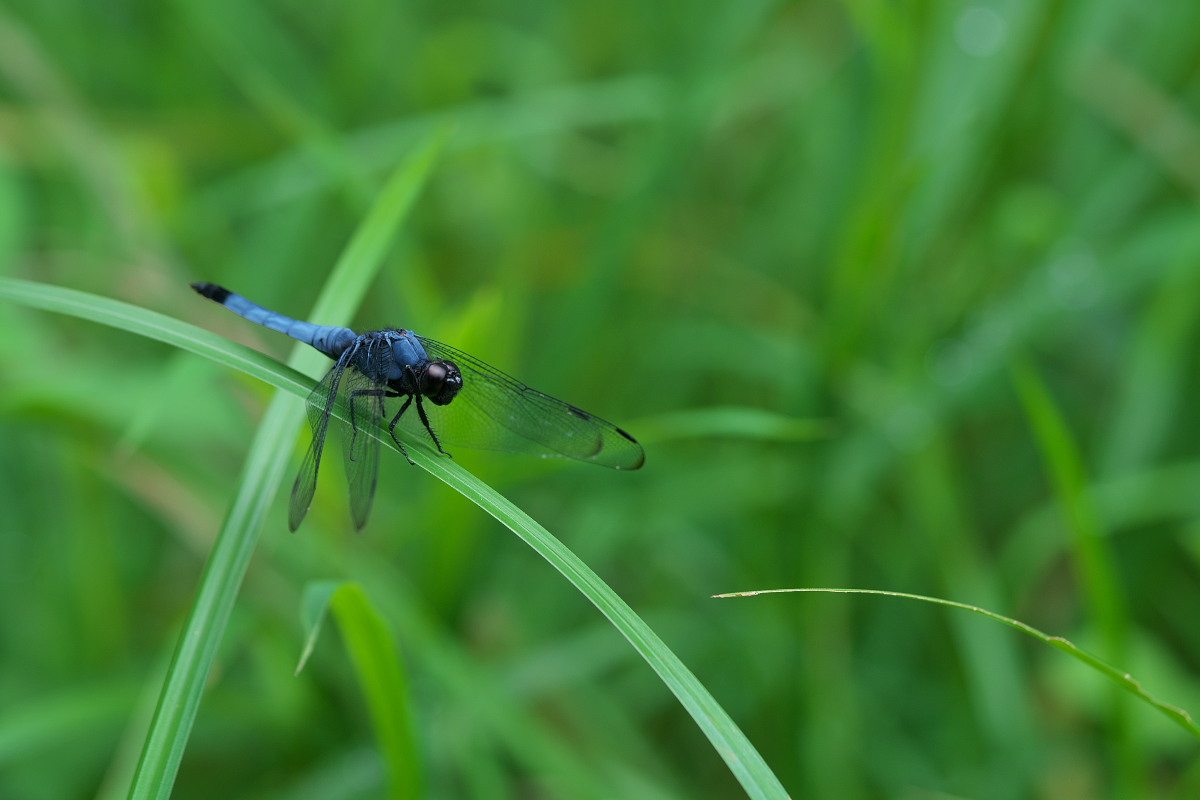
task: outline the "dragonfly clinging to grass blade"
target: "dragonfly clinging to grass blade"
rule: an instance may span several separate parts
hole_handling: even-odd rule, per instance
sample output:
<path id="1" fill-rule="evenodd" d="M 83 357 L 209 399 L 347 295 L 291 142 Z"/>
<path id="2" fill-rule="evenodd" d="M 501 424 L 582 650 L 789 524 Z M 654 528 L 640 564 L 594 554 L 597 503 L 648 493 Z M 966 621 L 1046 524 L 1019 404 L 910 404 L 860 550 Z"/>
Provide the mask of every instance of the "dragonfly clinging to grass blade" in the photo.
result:
<path id="1" fill-rule="evenodd" d="M 622 470 L 640 469 L 644 462 L 644 450 L 628 432 L 583 410 L 535 390 L 459 350 L 404 329 L 384 329 L 358 334 L 348 328 L 299 321 L 257 305 L 240 295 L 210 283 L 193 283 L 191 288 L 242 317 L 310 345 L 336 362 L 307 398 L 307 413 L 313 438 L 293 487 L 289 513 L 289 528 L 296 530 L 310 507 L 331 416 L 340 392 L 346 397 L 349 422 L 341 426 L 351 510 L 357 529 L 365 526 L 375 492 L 380 441 L 367 430 L 384 423 L 401 452 L 409 456 L 396 434 L 397 426 L 419 437 L 427 436 L 437 450 L 446 455 L 443 445 L 508 451 L 546 457 L 565 457 Z M 395 397 L 400 404 L 392 417 L 385 416 L 386 399 Z"/>

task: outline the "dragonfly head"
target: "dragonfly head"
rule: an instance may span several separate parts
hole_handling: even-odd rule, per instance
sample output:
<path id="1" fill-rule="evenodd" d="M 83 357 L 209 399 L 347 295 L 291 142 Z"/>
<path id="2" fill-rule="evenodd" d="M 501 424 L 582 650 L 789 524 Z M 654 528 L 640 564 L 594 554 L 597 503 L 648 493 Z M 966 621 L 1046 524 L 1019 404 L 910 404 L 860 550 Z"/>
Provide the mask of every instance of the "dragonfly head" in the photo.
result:
<path id="1" fill-rule="evenodd" d="M 441 359 L 431 360 L 421 374 L 419 382 L 419 392 L 436 405 L 446 405 L 450 403 L 462 388 L 463 384 L 462 374 L 458 366 L 452 361 Z"/>

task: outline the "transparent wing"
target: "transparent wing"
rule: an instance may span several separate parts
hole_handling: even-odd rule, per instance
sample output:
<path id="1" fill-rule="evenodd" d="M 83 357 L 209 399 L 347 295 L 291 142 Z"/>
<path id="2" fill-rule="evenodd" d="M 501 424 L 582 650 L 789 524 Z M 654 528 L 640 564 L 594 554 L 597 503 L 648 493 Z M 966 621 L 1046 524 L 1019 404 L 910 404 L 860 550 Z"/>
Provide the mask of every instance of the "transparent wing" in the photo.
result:
<path id="1" fill-rule="evenodd" d="M 430 357 L 451 360 L 462 370 L 463 387 L 456 398 L 446 406 L 436 406 L 426 400 L 423 404 L 434 430 L 444 445 L 508 451 L 546 457 L 566 457 L 619 469 L 638 469 L 644 462 L 644 451 L 632 436 L 613 424 L 571 405 L 529 387 L 466 353 L 434 340 L 418 336 Z M 429 440 L 414 409 L 410 408 L 401 419 L 401 425 L 418 438 Z"/>
<path id="2" fill-rule="evenodd" d="M 373 435 L 383 414 L 383 401 L 386 385 L 372 380 L 356 368 L 346 370 L 346 392 L 351 423 L 341 426 L 344 464 L 349 487 L 350 506 L 356 528 L 361 530 L 366 524 L 376 488 L 380 448 L 380 440 Z M 368 368 L 368 374 L 381 375 L 379 368 Z"/>
<path id="3" fill-rule="evenodd" d="M 346 368 L 347 359 L 343 357 L 327 373 L 309 395 L 306 401 L 306 411 L 312 435 L 312 439 L 293 486 L 289 509 L 289 526 L 292 531 L 297 530 L 311 505 L 315 490 L 319 468 L 331 413 L 337 398 L 338 388 Z"/>

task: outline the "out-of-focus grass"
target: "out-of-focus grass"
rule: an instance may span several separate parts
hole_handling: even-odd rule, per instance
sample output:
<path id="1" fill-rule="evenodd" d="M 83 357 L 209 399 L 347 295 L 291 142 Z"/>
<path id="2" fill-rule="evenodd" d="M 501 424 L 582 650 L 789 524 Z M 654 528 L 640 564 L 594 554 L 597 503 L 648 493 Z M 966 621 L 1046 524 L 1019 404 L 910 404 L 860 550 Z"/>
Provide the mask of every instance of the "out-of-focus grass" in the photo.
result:
<path id="1" fill-rule="evenodd" d="M 360 326 L 405 325 L 466 349 L 539 387 L 621 423 L 650 442 L 646 469 L 634 475 L 465 451 L 455 457 L 563 538 L 659 632 L 748 735 L 794 796 L 862 798 L 938 792 L 984 798 L 1200 795 L 1195 741 L 1072 660 L 981 619 L 847 596 L 776 595 L 741 604 L 708 600 L 709 594 L 747 588 L 853 586 L 933 595 L 991 609 L 1071 640 L 1135 675 L 1154 696 L 1196 712 L 1200 638 L 1189 610 L 1200 604 L 1197 382 L 1200 229 L 1197 225 L 1200 9 L 1191 3 L 951 4 L 606 4 L 289 6 L 186 0 L 168 5 L 8 3 L 0 13 L 0 272 L 128 300 L 279 355 L 290 343 L 212 310 L 185 287 L 189 280 L 216 280 L 286 312 L 309 307 L 388 171 L 438 125 L 456 125 L 429 185 L 356 320 Z M 586 604 L 471 504 L 398 459 L 386 459 L 370 526 L 353 536 L 335 469 L 322 483 L 303 531 L 288 535 L 279 498 L 244 583 L 182 762 L 176 797 L 377 796 L 387 781 L 346 650 L 320 642 L 299 678 L 291 677 L 304 638 L 295 611 L 313 579 L 356 580 L 378 604 L 405 655 L 425 784 L 435 796 L 561 796 L 584 775 L 613 797 L 730 797 L 738 786 L 670 694 Z M 93 796 L 120 760 L 183 620 L 268 391 L 192 355 L 87 323 L 0 304 L 0 744 L 0 797 Z M 1100 589 L 1080 582 L 1078 528 L 1065 501 L 1086 503 L 1114 569 Z M 1078 482 L 1067 492 L 1029 402 L 1034 396 L 1068 445 Z M 1115 654 L 1097 608 L 1113 603 L 1127 633 Z M 1017 352 L 1030 369 L 1024 404 L 1010 377 Z"/>

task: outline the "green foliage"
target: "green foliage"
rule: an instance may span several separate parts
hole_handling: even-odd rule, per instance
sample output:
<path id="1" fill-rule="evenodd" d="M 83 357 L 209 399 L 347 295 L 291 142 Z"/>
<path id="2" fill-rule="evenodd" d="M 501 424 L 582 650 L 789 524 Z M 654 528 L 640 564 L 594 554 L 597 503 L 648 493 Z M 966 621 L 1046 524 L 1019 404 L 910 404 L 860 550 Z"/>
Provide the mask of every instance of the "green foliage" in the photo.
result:
<path id="1" fill-rule="evenodd" d="M 1200 293 L 1198 7 L 1195 3 L 829 3 L 314 4 L 208 2 L 47 4 L 17 0 L 0 7 L 0 279 L 0 376 L 0 797 L 125 796 L 155 722 L 160 687 L 237 508 L 266 521 L 246 525 L 186 696 L 199 700 L 160 745 L 181 747 L 173 797 L 380 797 L 393 784 L 373 720 L 377 710 L 343 638 L 324 635 L 294 678 L 307 631 L 296 623 L 305 588 L 321 580 L 359 585 L 404 663 L 403 691 L 425 792 L 437 797 L 734 797 L 736 774 L 608 620 L 470 499 L 494 488 L 486 504 L 538 520 L 523 535 L 633 608 L 708 699 L 699 707 L 733 720 L 793 797 L 1200 797 L 1196 742 L 1182 726 L 1110 680 L 1129 672 L 1152 697 L 1195 713 L 1199 706 L 1200 423 L 1195 414 Z M 467 350 L 538 387 L 615 421 L 647 443 L 647 467 L 636 474 L 457 450 L 436 479 L 387 450 L 371 524 L 353 535 L 337 468 L 326 470 L 302 530 L 286 533 L 286 485 L 305 440 L 296 399 L 312 381 L 277 365 L 292 344 L 217 309 L 186 287 L 193 280 L 217 281 L 280 311 L 363 328 L 402 324 Z M 1076 659 L 980 616 L 854 595 L 775 594 L 742 601 L 708 599 L 722 591 L 848 586 L 924 595 L 990 610 L 1079 644 Z M 408 219 L 362 251 L 379 197 Z M 424 179 L 399 189 L 392 176 L 425 157 Z M 349 283 L 343 258 L 372 266 Z M 302 373 L 319 376 L 321 357 L 305 353 Z M 311 308 L 329 286 L 343 303 Z"/>
<path id="2" fill-rule="evenodd" d="M 398 799 L 421 797 L 421 768 L 413 733 L 408 698 L 411 692 L 403 667 L 397 655 L 397 646 L 385 619 L 374 607 L 360 585 L 349 583 L 341 585 L 331 598 L 331 604 L 365 695 L 381 753 L 390 773 L 390 797 Z"/>

